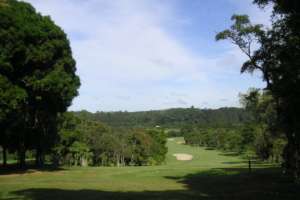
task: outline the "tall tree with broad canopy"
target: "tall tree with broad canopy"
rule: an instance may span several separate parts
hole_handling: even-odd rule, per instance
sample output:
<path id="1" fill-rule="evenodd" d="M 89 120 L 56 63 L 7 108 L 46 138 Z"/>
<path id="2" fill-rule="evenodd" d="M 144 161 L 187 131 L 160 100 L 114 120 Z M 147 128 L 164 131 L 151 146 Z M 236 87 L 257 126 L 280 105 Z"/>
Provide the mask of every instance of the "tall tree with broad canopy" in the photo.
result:
<path id="1" fill-rule="evenodd" d="M 40 15 L 30 4 L 13 0 L 0 0 L 0 96 L 0 124 L 4 124 L 4 127 L 13 127 L 13 131 L 8 131 L 1 129 L 0 137 L 10 138 L 13 142 L 13 150 L 18 151 L 20 164 L 25 165 L 25 153 L 27 149 L 32 149 L 36 150 L 36 161 L 37 165 L 43 165 L 44 155 L 55 142 L 56 134 L 57 114 L 65 111 L 71 104 L 72 100 L 78 93 L 77 91 L 80 85 L 79 77 L 75 74 L 76 69 L 69 41 L 64 31 L 53 22 L 50 17 Z M 0 144 L 5 148 L 6 144 Z M 12 134 L 7 135 L 8 132 Z"/>
<path id="2" fill-rule="evenodd" d="M 228 39 L 241 48 L 244 53 L 250 58 L 244 63 L 241 72 L 252 72 L 259 69 L 262 73 L 264 79 L 267 83 L 267 88 L 272 94 L 276 102 L 276 107 L 278 118 L 278 123 L 282 130 L 287 135 L 288 143 L 284 150 L 285 162 L 285 167 L 291 171 L 297 180 L 300 176 L 300 108 L 299 106 L 300 98 L 300 12 L 300 4 L 299 0 L 257 0 L 253 1 L 261 7 L 271 4 L 273 7 L 272 28 L 263 30 L 261 25 L 252 25 L 249 20 L 248 16 L 233 15 L 234 24 L 231 28 L 216 35 L 216 40 Z M 251 50 L 251 44 L 257 43 L 260 47 L 256 50 Z"/>

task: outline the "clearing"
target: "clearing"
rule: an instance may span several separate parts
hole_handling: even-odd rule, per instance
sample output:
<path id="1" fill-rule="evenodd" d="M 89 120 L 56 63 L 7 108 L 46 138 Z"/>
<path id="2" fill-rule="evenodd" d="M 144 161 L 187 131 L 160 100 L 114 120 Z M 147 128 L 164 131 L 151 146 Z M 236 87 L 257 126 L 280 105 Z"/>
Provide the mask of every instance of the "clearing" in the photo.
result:
<path id="1" fill-rule="evenodd" d="M 0 170 L 0 199 L 7 200 L 69 200 L 67 199 L 77 200 L 81 199 L 88 200 L 173 200 L 190 200 L 194 199 L 201 200 L 213 200 L 217 199 L 240 200 L 260 199 L 265 200 L 295 200 L 300 194 L 300 187 L 296 185 L 289 179 L 281 175 L 278 169 L 272 166 L 263 164 L 257 165 L 252 174 L 248 174 L 246 162 L 240 158 L 230 154 L 198 147 L 193 147 L 177 143 L 183 141 L 182 138 L 176 138 L 167 141 L 169 150 L 165 164 L 160 166 L 130 167 L 119 168 L 115 167 L 66 168 L 58 170 L 41 170 L 39 171 L 31 170 L 24 172 L 8 171 Z M 186 154 L 193 155 L 193 159 L 187 162 L 179 161 L 172 155 L 182 151 Z"/>

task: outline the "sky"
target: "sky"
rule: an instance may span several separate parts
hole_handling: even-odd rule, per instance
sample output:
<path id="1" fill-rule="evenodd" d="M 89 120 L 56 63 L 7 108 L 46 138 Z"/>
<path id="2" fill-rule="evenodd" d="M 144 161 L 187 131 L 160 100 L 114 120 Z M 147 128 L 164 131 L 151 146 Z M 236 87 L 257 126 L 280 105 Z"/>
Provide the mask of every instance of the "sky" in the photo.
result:
<path id="1" fill-rule="evenodd" d="M 253 23 L 259 23 L 268 26 L 271 12 L 271 8 L 259 9 L 248 0 L 25 0 L 34 6 L 36 10 L 44 15 L 48 15 L 67 33 L 77 65 L 77 72 L 81 80 L 81 86 L 79 90 L 79 96 L 75 98 L 69 110 L 87 110 L 92 112 L 101 111 L 130 111 L 153 110 L 180 107 L 214 108 L 239 106 L 239 93 L 245 93 L 251 87 L 263 88 L 266 84 L 262 82 L 260 74 L 240 74 L 240 68 L 246 58 L 237 48 L 227 41 L 215 42 L 215 34 L 227 28 L 232 24 L 230 17 L 234 14 L 245 14 L 249 15 Z"/>

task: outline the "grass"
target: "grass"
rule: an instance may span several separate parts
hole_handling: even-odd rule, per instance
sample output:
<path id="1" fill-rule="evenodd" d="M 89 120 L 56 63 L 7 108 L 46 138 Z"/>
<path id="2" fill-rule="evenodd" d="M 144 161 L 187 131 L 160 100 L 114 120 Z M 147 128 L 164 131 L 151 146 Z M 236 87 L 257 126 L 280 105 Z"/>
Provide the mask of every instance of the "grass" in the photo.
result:
<path id="1" fill-rule="evenodd" d="M 300 187 L 292 182 L 289 178 L 282 176 L 279 169 L 273 166 L 265 164 L 257 164 L 253 172 L 249 175 L 245 161 L 238 157 L 230 154 L 223 153 L 213 150 L 208 150 L 198 147 L 191 147 L 186 145 L 178 144 L 183 138 L 176 138 L 167 142 L 169 150 L 165 164 L 160 166 L 134 167 L 123 167 L 125 168 L 109 167 L 67 168 L 56 170 L 46 169 L 42 170 L 12 171 L 14 172 L 3 171 L 0 176 L 0 199 L 11 200 L 23 199 L 38 200 L 56 199 L 89 200 L 104 200 L 108 199 L 127 200 L 153 200 L 151 199 L 176 200 L 194 199 L 201 200 L 225 199 L 232 200 L 248 200 L 252 199 L 273 200 L 297 200 L 300 196 Z M 189 161 L 177 161 L 173 155 L 175 153 L 185 153 L 193 155 L 193 160 Z"/>

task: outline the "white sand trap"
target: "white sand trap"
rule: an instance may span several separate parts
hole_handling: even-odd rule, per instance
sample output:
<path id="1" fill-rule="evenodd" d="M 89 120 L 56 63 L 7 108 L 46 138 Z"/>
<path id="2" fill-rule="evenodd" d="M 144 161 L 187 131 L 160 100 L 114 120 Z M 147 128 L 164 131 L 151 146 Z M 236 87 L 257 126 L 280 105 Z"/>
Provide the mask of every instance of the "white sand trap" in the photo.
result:
<path id="1" fill-rule="evenodd" d="M 174 138 L 168 138 L 168 141 L 174 141 Z"/>
<path id="2" fill-rule="evenodd" d="M 177 153 L 179 154 L 173 154 L 173 156 L 175 156 L 177 160 L 182 161 L 188 161 L 193 159 L 193 156 L 189 154 Z"/>

